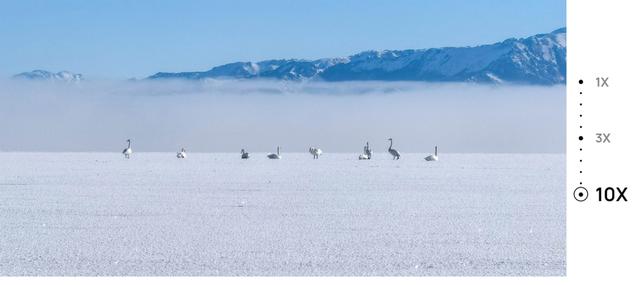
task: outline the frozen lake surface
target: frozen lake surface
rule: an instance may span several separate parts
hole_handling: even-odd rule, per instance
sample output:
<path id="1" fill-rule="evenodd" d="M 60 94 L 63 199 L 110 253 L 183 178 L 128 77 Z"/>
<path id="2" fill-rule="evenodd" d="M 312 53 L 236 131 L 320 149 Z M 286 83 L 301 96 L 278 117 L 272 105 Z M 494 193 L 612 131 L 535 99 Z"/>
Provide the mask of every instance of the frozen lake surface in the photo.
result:
<path id="1" fill-rule="evenodd" d="M 284 153 L 282 161 L 267 160 L 264 153 L 253 153 L 250 160 L 239 160 L 240 154 L 190 153 L 186 160 L 178 160 L 173 153 L 134 153 L 132 159 L 126 160 L 118 153 L 0 153 L 0 275 L 565 275 L 565 157 L 561 154 L 440 154 L 440 162 L 424 162 L 422 154 L 403 154 L 401 160 L 393 161 L 387 153 L 376 153 L 372 161 L 357 161 L 357 154 L 325 154 L 316 161 L 307 153 Z"/>

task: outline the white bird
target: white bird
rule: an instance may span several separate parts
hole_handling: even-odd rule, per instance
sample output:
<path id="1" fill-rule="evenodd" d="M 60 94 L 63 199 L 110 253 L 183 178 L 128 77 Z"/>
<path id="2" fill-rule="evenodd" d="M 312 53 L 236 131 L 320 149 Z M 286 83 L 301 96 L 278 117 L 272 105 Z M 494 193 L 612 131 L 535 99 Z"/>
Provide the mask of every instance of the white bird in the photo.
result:
<path id="1" fill-rule="evenodd" d="M 129 139 L 127 140 L 128 146 L 122 152 L 125 157 L 125 158 L 129 159 L 132 153 L 131 144 L 131 140 Z"/>
<path id="2" fill-rule="evenodd" d="M 396 160 L 400 159 L 400 155 L 398 151 L 392 148 L 393 141 L 392 138 L 387 139 L 390 141 L 390 145 L 388 149 L 388 152 L 392 155 L 394 160 Z"/>
<path id="3" fill-rule="evenodd" d="M 431 154 L 424 158 L 427 161 L 438 161 L 438 155 L 437 146 L 435 146 L 435 153 L 433 154 Z"/>
<path id="4" fill-rule="evenodd" d="M 310 147 L 309 150 L 309 151 L 313 156 L 314 159 L 318 159 L 321 154 L 322 156 L 322 150 L 319 148 L 314 147 Z"/>
<path id="5" fill-rule="evenodd" d="M 177 158 L 184 159 L 182 158 L 186 158 L 186 151 L 183 147 L 180 152 L 177 153 Z"/>
<path id="6" fill-rule="evenodd" d="M 364 147 L 363 154 L 362 153 L 359 157 L 359 160 L 370 160 L 372 156 L 372 152 L 370 148 L 369 149 L 369 144 L 368 141 Z"/>
<path id="7" fill-rule="evenodd" d="M 266 156 L 270 159 L 281 159 L 280 151 L 280 147 L 278 145 L 277 150 L 278 151 L 274 154 L 275 153 L 270 153 Z"/>
<path id="8" fill-rule="evenodd" d="M 241 152 L 241 159 L 248 159 L 249 157 L 249 153 L 244 150 L 246 149 L 242 149 Z"/>
<path id="9" fill-rule="evenodd" d="M 364 152 L 368 157 L 368 159 L 371 159 L 372 157 L 372 151 L 370 147 L 368 142 L 367 142 L 365 147 Z"/>

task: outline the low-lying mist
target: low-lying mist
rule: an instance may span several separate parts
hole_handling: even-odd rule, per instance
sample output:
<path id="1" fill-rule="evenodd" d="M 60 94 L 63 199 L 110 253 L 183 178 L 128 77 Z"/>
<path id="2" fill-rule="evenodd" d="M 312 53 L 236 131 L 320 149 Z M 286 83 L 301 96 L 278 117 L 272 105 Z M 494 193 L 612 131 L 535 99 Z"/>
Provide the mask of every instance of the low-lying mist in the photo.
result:
<path id="1" fill-rule="evenodd" d="M 0 83 L 0 107 L 0 151 L 122 151 L 126 139 L 131 138 L 133 151 L 177 151 L 181 146 L 192 152 L 238 152 L 242 148 L 255 152 L 274 151 L 279 144 L 284 152 L 304 152 L 311 146 L 319 146 L 326 152 L 361 152 L 364 142 L 369 141 L 375 151 L 382 151 L 388 147 L 387 138 L 394 137 L 394 147 L 400 151 L 431 153 L 435 144 L 443 152 L 565 152 L 565 86 L 542 87 L 522 86 L 494 86 L 470 84 L 440 84 L 361 82 L 340 83 L 245 81 L 219 80 L 199 82 L 159 81 L 86 81 L 72 84 L 7 80 Z"/>

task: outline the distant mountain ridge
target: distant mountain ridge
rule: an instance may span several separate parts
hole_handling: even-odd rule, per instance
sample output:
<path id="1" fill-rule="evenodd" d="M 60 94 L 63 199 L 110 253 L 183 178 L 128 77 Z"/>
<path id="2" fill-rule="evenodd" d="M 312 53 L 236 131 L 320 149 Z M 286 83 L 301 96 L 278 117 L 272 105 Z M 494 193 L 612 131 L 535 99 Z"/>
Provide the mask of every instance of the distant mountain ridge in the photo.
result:
<path id="1" fill-rule="evenodd" d="M 34 71 L 20 73 L 13 76 L 13 78 L 17 79 L 40 80 L 61 81 L 70 82 L 74 82 L 83 80 L 82 74 L 75 74 L 71 72 L 67 71 L 62 71 L 55 73 L 44 70 L 32 70 Z"/>
<path id="2" fill-rule="evenodd" d="M 214 67 L 208 71 L 171 73 L 162 71 L 153 75 L 147 79 L 176 79 L 199 80 L 211 78 L 298 80 L 309 79 L 327 81 L 406 81 L 504 83 L 549 85 L 566 83 L 566 28 L 562 28 L 549 33 L 518 39 L 513 38 L 497 43 L 472 47 L 453 47 L 407 50 L 366 51 L 344 58 L 336 58 L 312 60 L 284 59 L 255 62 L 237 62 Z"/>

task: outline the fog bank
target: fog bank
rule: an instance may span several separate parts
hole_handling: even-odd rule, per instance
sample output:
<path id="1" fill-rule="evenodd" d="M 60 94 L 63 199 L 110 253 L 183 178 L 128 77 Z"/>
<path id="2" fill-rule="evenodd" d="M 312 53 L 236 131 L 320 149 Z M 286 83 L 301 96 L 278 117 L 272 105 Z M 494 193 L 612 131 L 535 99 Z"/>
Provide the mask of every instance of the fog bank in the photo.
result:
<path id="1" fill-rule="evenodd" d="M 125 82 L 105 81 L 88 81 L 72 84 L 7 80 L 0 82 L 0 127 L 3 131 L 0 141 L 0 151 L 121 151 L 127 138 L 132 138 L 134 151 L 175 151 L 182 146 L 193 152 L 238 152 L 242 148 L 255 152 L 274 151 L 279 144 L 285 152 L 303 152 L 310 146 L 319 146 L 326 152 L 360 152 L 364 143 L 369 140 L 375 152 L 388 148 L 387 138 L 394 137 L 394 147 L 401 152 L 431 152 L 436 143 L 442 152 L 565 152 L 565 86 L 543 87 L 517 86 L 492 86 L 469 84 L 443 84 L 356 82 L 347 83 L 243 81 L 170 82 L 154 81 Z"/>

